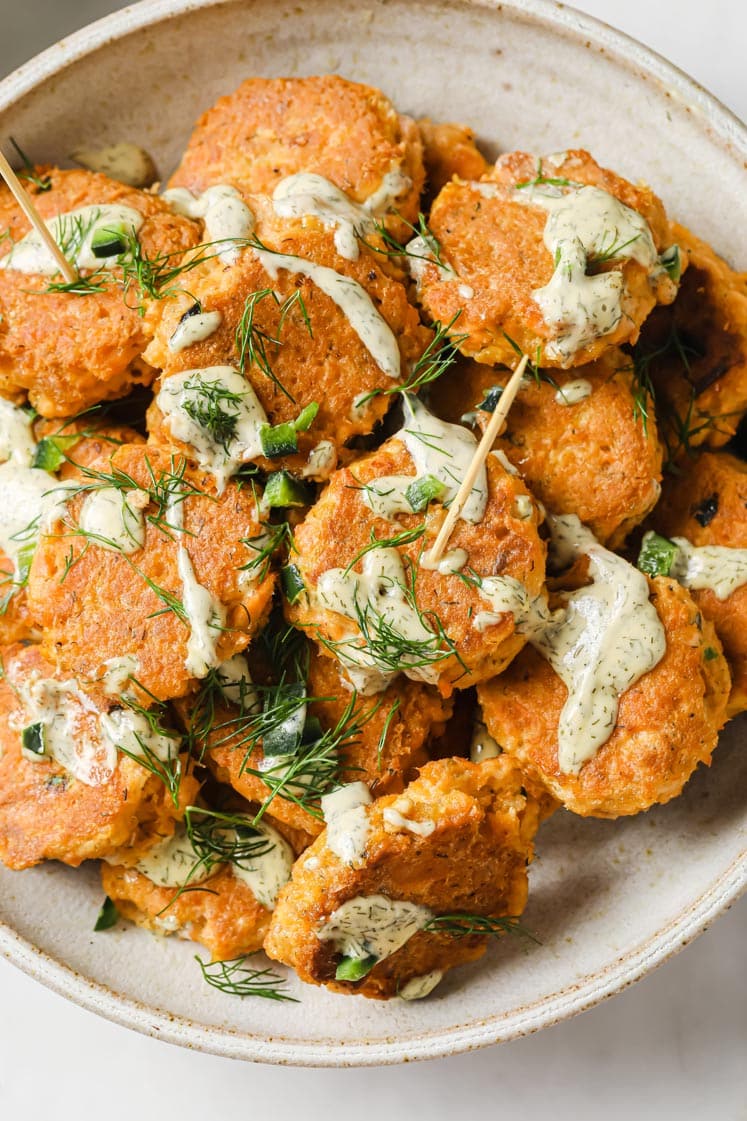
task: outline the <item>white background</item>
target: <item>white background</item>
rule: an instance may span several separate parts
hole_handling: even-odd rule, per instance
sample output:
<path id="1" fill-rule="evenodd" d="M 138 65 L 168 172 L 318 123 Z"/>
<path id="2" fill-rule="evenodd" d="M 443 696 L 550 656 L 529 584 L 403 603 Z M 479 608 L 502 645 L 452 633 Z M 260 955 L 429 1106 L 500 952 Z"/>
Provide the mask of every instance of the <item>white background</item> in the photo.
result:
<path id="1" fill-rule="evenodd" d="M 211 1121 L 215 1117 L 272 1116 L 273 1121 L 350 1117 L 355 1121 L 463 1118 L 509 1116 L 517 1121 L 542 1117 L 557 1121 L 650 1121 L 688 1121 L 747 1121 L 747 973 L 745 963 L 747 900 L 741 902 L 700 940 L 633 989 L 574 1020 L 534 1036 L 482 1052 L 424 1064 L 369 1070 L 319 1071 L 261 1067 L 183 1051 L 102 1021 L 47 992 L 0 959 L 0 1121 L 137 1121 L 160 1117 L 182 1121 Z M 745 119 L 747 115 L 747 4 L 740 0 L 579 0 L 576 6 L 634 35 L 690 73 Z M 109 0 L 0 0 L 0 76 L 70 31 L 123 5 Z"/>

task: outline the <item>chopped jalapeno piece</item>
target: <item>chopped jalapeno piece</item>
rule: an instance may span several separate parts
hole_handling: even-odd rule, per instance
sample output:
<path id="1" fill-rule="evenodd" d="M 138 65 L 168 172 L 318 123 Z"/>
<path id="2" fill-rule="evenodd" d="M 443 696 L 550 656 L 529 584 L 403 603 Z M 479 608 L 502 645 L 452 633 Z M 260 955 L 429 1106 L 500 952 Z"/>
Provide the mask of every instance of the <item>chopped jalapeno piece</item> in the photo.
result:
<path id="1" fill-rule="evenodd" d="M 264 500 L 268 507 L 306 506 L 310 503 L 311 498 L 308 488 L 301 482 L 285 471 L 280 471 L 272 474 L 268 477 L 264 492 Z"/>
<path id="2" fill-rule="evenodd" d="M 417 479 L 405 489 L 405 497 L 415 514 L 424 511 L 430 502 L 440 498 L 446 491 L 445 485 L 432 475 L 427 475 Z"/>
<path id="3" fill-rule="evenodd" d="M 305 586 L 299 570 L 297 566 L 293 564 L 289 564 L 281 570 L 281 583 L 283 592 L 289 604 L 295 603 L 298 598 L 305 590 Z"/>
<path id="4" fill-rule="evenodd" d="M 119 916 L 116 906 L 110 897 L 106 896 L 99 913 L 93 928 L 95 932 L 101 932 L 112 928 L 117 923 Z"/>
<path id="5" fill-rule="evenodd" d="M 375 955 L 367 955 L 366 957 L 360 958 L 343 956 L 337 967 L 335 975 L 335 980 L 357 981 L 366 976 L 376 964 L 378 960 Z"/>
<path id="6" fill-rule="evenodd" d="M 675 283 L 679 281 L 682 273 L 681 251 L 678 245 L 674 244 L 662 253 L 660 259 L 661 264 L 670 277 Z"/>
<path id="7" fill-rule="evenodd" d="M 91 249 L 94 256 L 98 258 L 106 258 L 120 255 L 126 251 L 126 234 L 123 226 L 97 229 L 93 234 L 91 241 Z"/>
<path id="8" fill-rule="evenodd" d="M 74 434 L 49 436 L 42 439 L 37 446 L 31 466 L 50 472 L 56 472 L 65 460 L 65 452 L 80 441 L 82 435 Z"/>
<path id="9" fill-rule="evenodd" d="M 298 449 L 298 443 L 296 429 L 292 423 L 285 423 L 274 426 L 262 425 L 260 431 L 260 438 L 263 454 L 268 458 L 274 458 L 295 453 Z"/>
<path id="10" fill-rule="evenodd" d="M 307 708 L 306 703 L 306 686 L 302 681 L 280 685 L 270 700 L 273 708 L 282 705 L 287 707 L 288 715 L 265 733 L 262 744 L 264 757 L 293 755 L 297 750 L 302 740 L 306 723 Z"/>
<path id="11" fill-rule="evenodd" d="M 43 756 L 45 753 L 45 737 L 44 726 L 41 722 L 23 728 L 22 735 L 22 748 L 26 751 L 38 756 Z"/>
<path id="12" fill-rule="evenodd" d="M 666 538 L 653 532 L 648 532 L 643 539 L 637 563 L 639 569 L 651 577 L 669 576 L 678 549 L 678 545 Z"/>
<path id="13" fill-rule="evenodd" d="M 293 426 L 296 431 L 307 431 L 315 419 L 319 409 L 318 402 L 312 402 L 305 407 L 293 423 Z"/>

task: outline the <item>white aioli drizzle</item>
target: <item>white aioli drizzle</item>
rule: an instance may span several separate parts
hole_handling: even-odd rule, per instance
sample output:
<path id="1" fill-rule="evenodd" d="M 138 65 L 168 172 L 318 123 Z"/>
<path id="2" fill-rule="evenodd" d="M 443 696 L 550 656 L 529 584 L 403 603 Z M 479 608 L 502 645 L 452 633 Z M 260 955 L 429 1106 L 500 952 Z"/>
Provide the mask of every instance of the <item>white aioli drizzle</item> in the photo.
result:
<path id="1" fill-rule="evenodd" d="M 163 378 L 156 402 L 167 421 L 172 436 L 194 449 L 199 466 L 214 476 L 220 494 L 225 488 L 227 479 L 234 474 L 242 464 L 262 454 L 260 427 L 267 422 L 267 417 L 249 381 L 231 366 L 214 366 L 189 370 Z M 215 407 L 236 420 L 235 433 L 225 446 L 214 439 L 209 430 L 201 425 L 188 414 L 184 406 L 205 404 L 212 390 L 214 394 L 226 393 L 232 396 L 216 400 Z"/>
<path id="2" fill-rule="evenodd" d="M 33 420 L 32 416 L 5 399 L 0 399 L 0 463 L 9 462 L 20 467 L 30 467 L 33 460 L 36 447 L 32 428 Z"/>
<path id="3" fill-rule="evenodd" d="M 348 957 L 363 958 L 372 954 L 379 960 L 390 956 L 403 946 L 414 934 L 425 926 L 433 916 L 428 908 L 406 901 L 394 901 L 382 895 L 357 896 L 347 901 L 335 910 L 316 933 L 320 941 L 331 941 L 338 952 Z"/>
<path id="4" fill-rule="evenodd" d="M 634 260 L 641 264 L 652 278 L 662 270 L 649 225 L 641 215 L 598 187 L 579 185 L 563 188 L 543 184 L 516 190 L 515 197 L 548 211 L 543 240 L 556 265 L 550 283 L 532 293 L 548 326 L 558 329 L 558 336 L 545 345 L 547 355 L 569 364 L 577 353 L 596 339 L 613 332 L 623 315 L 622 301 L 626 294 L 622 271 L 616 270 L 587 276 L 589 258 L 609 253 L 615 247 L 615 261 Z"/>
<path id="5" fill-rule="evenodd" d="M 496 740 L 490 734 L 482 720 L 475 720 L 470 746 L 470 760 L 474 763 L 479 763 L 492 758 L 496 758 L 501 754 L 501 750 Z"/>
<path id="6" fill-rule="evenodd" d="M 400 988 L 397 995 L 401 999 L 407 1001 L 418 1000 L 428 996 L 435 988 L 439 984 L 443 977 L 443 971 L 439 970 L 434 970 L 419 977 L 412 978 Z"/>
<path id="7" fill-rule="evenodd" d="M 275 828 L 264 822 L 252 826 L 270 845 L 267 851 L 257 856 L 245 857 L 231 863 L 233 875 L 249 887 L 257 901 L 267 909 L 274 909 L 280 889 L 289 881 L 294 860 L 294 854 L 290 845 Z M 226 830 L 226 834 L 235 834 L 234 830 Z"/>
<path id="8" fill-rule="evenodd" d="M 328 478 L 334 470 L 337 463 L 337 452 L 334 444 L 327 440 L 322 440 L 311 449 L 306 464 L 302 467 L 300 474 L 302 478 L 309 478 L 322 481 Z"/>
<path id="9" fill-rule="evenodd" d="M 327 828 L 326 835 L 326 846 L 344 863 L 353 867 L 359 866 L 364 856 L 366 844 L 370 830 L 367 815 L 367 808 L 373 800 L 368 787 L 364 782 L 353 782 L 340 787 L 321 797 L 321 808 Z"/>
<path id="10" fill-rule="evenodd" d="M 436 417 L 415 397 L 409 394 L 402 397 L 405 416 L 403 427 L 393 437 L 404 443 L 417 469 L 417 477 L 432 475 L 447 488 L 442 499 L 447 507 L 455 497 L 475 454 L 477 442 L 473 434 L 462 425 L 445 422 Z M 460 515 L 461 520 L 477 525 L 484 517 L 488 498 L 487 473 L 483 464 Z"/>
<path id="11" fill-rule="evenodd" d="M 254 253 L 270 277 L 275 281 L 281 269 L 293 274 L 306 276 L 331 299 L 347 318 L 352 328 L 375 362 L 386 375 L 394 379 L 400 378 L 401 364 L 399 348 L 396 337 L 366 291 L 357 281 L 332 269 L 296 256 L 255 248 Z"/>
<path id="12" fill-rule="evenodd" d="M 79 527 L 96 545 L 107 550 L 119 552 L 129 555 L 144 547 L 146 535 L 146 529 L 143 511 L 150 501 L 148 491 L 136 490 L 125 491 L 115 487 L 103 487 L 89 493 L 83 503 L 79 517 Z"/>
<path id="13" fill-rule="evenodd" d="M 543 598 L 532 600 L 521 584 L 509 577 L 484 578 L 480 591 L 489 601 L 493 612 L 476 616 L 475 625 L 484 627 L 498 621 L 504 612 L 513 612 L 517 632 L 526 635 L 531 644 L 545 657 L 569 690 L 558 727 L 558 761 L 560 772 L 576 774 L 615 730 L 620 696 L 663 658 L 666 650 L 666 633 L 650 598 L 646 577 L 622 558 L 602 547 L 574 514 L 548 518 L 556 557 L 562 565 L 582 555 L 588 556 L 591 585 L 564 595 L 565 607 L 550 613 Z"/>
<path id="14" fill-rule="evenodd" d="M 200 858 L 192 845 L 184 825 L 180 823 L 176 825 L 174 833 L 148 850 L 135 865 L 136 869 L 156 885 L 162 887 L 181 887 L 187 882 L 191 885 L 203 882 L 217 870 L 200 861 Z"/>
<path id="15" fill-rule="evenodd" d="M 95 235 L 105 231 L 119 232 L 122 228 L 134 236 L 144 221 L 140 212 L 130 207 L 116 204 L 94 204 L 80 207 L 56 216 L 45 223 L 50 231 L 54 240 L 63 248 L 67 257 L 77 270 L 94 270 L 116 264 L 120 253 L 115 253 L 108 257 L 95 257 L 92 248 L 92 242 Z M 31 274 L 54 276 L 59 272 L 59 266 L 36 230 L 32 230 L 16 243 L 10 253 L 0 261 L 0 267 Z"/>
<path id="16" fill-rule="evenodd" d="M 45 471 L 37 468 L 23 467 L 10 461 L 0 465 L 0 548 L 12 562 L 18 575 L 23 551 L 35 545 L 41 532 L 48 531 L 64 512 L 64 504 L 60 498 L 61 493 L 68 493 L 68 488 Z"/>
<path id="17" fill-rule="evenodd" d="M 117 748 L 122 747 L 135 756 L 143 756 L 143 744 L 162 762 L 172 759 L 178 750 L 178 740 L 154 731 L 143 714 L 127 709 L 115 709 L 108 713 L 100 711 L 74 680 L 61 682 L 54 679 L 44 679 L 37 671 L 22 676 L 11 670 L 9 677 L 23 708 L 23 713 L 12 716 L 11 726 L 19 730 L 33 724 L 43 724 L 44 755 L 24 752 L 25 757 L 37 762 L 51 756 L 71 775 L 86 785 L 97 786 L 110 781 L 117 764 Z"/>
<path id="18" fill-rule="evenodd" d="M 438 637 L 425 627 L 413 605 L 406 597 L 405 574 L 402 559 L 395 548 L 380 548 L 369 551 L 362 559 L 362 573 L 341 568 L 331 569 L 321 575 L 317 585 L 317 596 L 323 606 L 356 622 L 362 617 L 369 630 L 380 634 L 382 627 L 393 630 L 405 642 L 419 643 L 424 656 L 431 650 L 436 658 L 438 650 Z M 405 650 L 396 670 L 381 661 L 365 646 L 365 641 L 358 631 L 351 631 L 350 637 L 336 645 L 335 652 L 357 691 L 364 695 L 380 692 L 401 672 L 413 680 L 435 683 L 439 674 L 433 664 L 415 664 L 422 658 Z"/>
<path id="19" fill-rule="evenodd" d="M 580 378 L 569 382 L 558 388 L 555 394 L 555 401 L 564 406 L 570 406 L 576 404 L 590 396 L 593 389 L 592 384 L 586 379 Z"/>
<path id="20" fill-rule="evenodd" d="M 678 548 L 669 574 L 686 588 L 696 590 L 710 590 L 721 601 L 728 599 L 737 589 L 747 584 L 747 549 L 712 545 L 694 547 L 685 537 L 675 537 L 671 539 Z"/>
<path id="21" fill-rule="evenodd" d="M 185 313 L 168 341 L 168 349 L 173 352 L 178 352 L 206 339 L 216 331 L 222 322 L 222 314 L 218 311 L 199 311 L 193 314 Z"/>
<path id="22" fill-rule="evenodd" d="M 133 655 L 126 655 L 107 659 L 103 664 L 104 672 L 100 682 L 101 686 L 106 694 L 112 696 L 120 696 L 128 683 L 132 678 L 137 676 L 140 664 L 138 659 Z"/>
<path id="23" fill-rule="evenodd" d="M 240 653 L 220 663 L 216 669 L 215 674 L 222 695 L 225 700 L 237 706 L 241 705 L 246 713 L 261 709 L 261 705 L 257 691 L 254 686 L 246 657 Z"/>
<path id="24" fill-rule="evenodd" d="M 421 821 L 414 820 L 408 816 L 414 808 L 411 799 L 405 794 L 394 803 L 382 810 L 382 818 L 386 832 L 398 832 L 405 831 L 421 837 L 429 837 L 435 830 L 436 826 L 434 821 L 429 819 Z"/>
<path id="25" fill-rule="evenodd" d="M 97 149 L 79 149 L 72 153 L 71 159 L 92 171 L 98 172 L 131 186 L 140 188 L 149 186 L 157 179 L 157 172 L 152 158 L 147 151 L 136 145 L 129 142 L 121 142 Z"/>
<path id="26" fill-rule="evenodd" d="M 254 216 L 235 188 L 224 184 L 218 184 L 208 188 L 197 197 L 185 188 L 172 188 L 163 192 L 162 198 L 177 213 L 193 219 L 204 219 L 206 243 L 224 243 L 216 251 L 217 256 L 227 264 L 235 264 L 240 255 L 241 247 L 238 243 L 250 237 L 254 228 Z"/>
<path id="27" fill-rule="evenodd" d="M 178 495 L 171 495 L 167 508 L 167 522 L 177 531 L 178 539 L 177 565 L 182 587 L 182 601 L 189 629 L 185 667 L 191 676 L 203 679 L 209 670 L 220 664 L 217 652 L 217 646 L 226 622 L 226 610 L 196 578 L 191 560 L 183 538 L 183 503 Z"/>
<path id="28" fill-rule="evenodd" d="M 279 182 L 273 193 L 273 209 L 279 217 L 316 217 L 326 226 L 334 229 L 334 241 L 337 252 L 347 260 L 357 260 L 359 256 L 358 238 L 375 231 L 375 217 L 390 210 L 397 198 L 410 189 L 413 181 L 399 169 L 395 167 L 385 175 L 379 188 L 362 204 L 356 203 L 325 177 L 312 173 L 302 172 L 287 177 Z"/>

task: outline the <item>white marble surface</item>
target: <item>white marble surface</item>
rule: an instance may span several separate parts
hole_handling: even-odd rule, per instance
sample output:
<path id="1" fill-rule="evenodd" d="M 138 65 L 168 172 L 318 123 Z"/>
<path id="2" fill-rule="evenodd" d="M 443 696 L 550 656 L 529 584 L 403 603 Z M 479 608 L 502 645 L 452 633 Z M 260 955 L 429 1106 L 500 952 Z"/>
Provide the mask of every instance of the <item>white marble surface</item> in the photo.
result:
<path id="1" fill-rule="evenodd" d="M 500 1048 L 422 1065 L 366 1071 L 285 1070 L 246 1065 L 180 1050 L 104 1022 L 50 994 L 5 963 L 0 961 L 0 1120 L 5 1121 L 69 1121 L 99 1117 L 110 1121 L 166 1115 L 189 1121 L 230 1114 L 261 1116 L 269 1110 L 278 1121 L 302 1116 L 313 1119 L 353 1112 L 357 1120 L 427 1116 L 434 1121 L 481 1112 L 529 1119 L 550 1116 L 555 1121 L 628 1121 L 633 1116 L 671 1121 L 698 1117 L 716 1121 L 747 1121 L 747 982 L 744 967 L 747 900 L 743 901 L 692 946 L 633 989 L 568 1023 Z M 578 0 L 577 6 L 625 30 L 680 65 L 743 117 L 747 116 L 747 83 L 744 79 L 744 47 L 747 42 L 747 5 L 738 0 Z M 5 73 L 67 32 L 122 5 L 105 0 L 0 0 L 0 73 Z"/>

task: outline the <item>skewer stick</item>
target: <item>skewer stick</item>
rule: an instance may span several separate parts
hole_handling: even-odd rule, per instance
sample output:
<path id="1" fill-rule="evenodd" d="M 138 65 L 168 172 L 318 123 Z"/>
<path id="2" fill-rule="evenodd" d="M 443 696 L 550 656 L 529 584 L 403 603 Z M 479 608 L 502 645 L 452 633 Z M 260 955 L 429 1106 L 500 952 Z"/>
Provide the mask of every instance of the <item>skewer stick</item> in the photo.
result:
<path id="1" fill-rule="evenodd" d="M 528 362 L 528 355 L 524 355 L 506 385 L 476 450 L 474 456 L 432 547 L 427 554 L 429 565 L 437 565 L 440 560 L 457 521 L 472 489 L 478 474 L 483 465 L 504 422 L 519 389 L 522 378 Z"/>
<path id="2" fill-rule="evenodd" d="M 53 256 L 61 273 L 67 283 L 72 284 L 78 280 L 78 275 L 59 247 L 47 226 L 37 211 L 30 196 L 21 183 L 2 152 L 0 150 L 0 173 L 18 204 Z"/>

